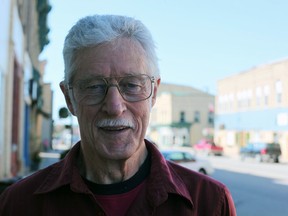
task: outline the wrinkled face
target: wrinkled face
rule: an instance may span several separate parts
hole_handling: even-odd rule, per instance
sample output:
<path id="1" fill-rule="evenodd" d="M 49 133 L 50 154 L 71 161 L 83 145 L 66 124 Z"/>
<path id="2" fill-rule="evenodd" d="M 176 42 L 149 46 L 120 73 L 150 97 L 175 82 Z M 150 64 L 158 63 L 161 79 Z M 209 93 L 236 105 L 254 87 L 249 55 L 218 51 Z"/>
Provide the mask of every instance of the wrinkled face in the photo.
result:
<path id="1" fill-rule="evenodd" d="M 97 156 L 107 160 L 123 160 L 127 159 L 142 148 L 144 148 L 144 138 L 148 124 L 151 107 L 155 104 L 157 89 L 160 79 L 155 81 L 152 96 L 148 99 L 136 102 L 129 102 L 123 99 L 117 88 L 112 85 L 108 90 L 105 97 L 100 103 L 92 104 L 86 103 L 84 99 L 75 100 L 75 89 L 78 84 L 85 85 L 85 83 L 100 77 L 110 77 L 109 82 L 114 85 L 117 81 L 112 77 L 119 77 L 142 74 L 152 75 L 147 73 L 146 60 L 142 47 L 137 43 L 128 39 L 119 39 L 119 41 L 112 44 L 87 49 L 78 54 L 76 59 L 78 67 L 72 83 L 73 90 L 68 90 L 61 86 L 63 92 L 70 110 L 78 119 L 81 136 L 81 146 L 83 153 L 92 157 Z"/>

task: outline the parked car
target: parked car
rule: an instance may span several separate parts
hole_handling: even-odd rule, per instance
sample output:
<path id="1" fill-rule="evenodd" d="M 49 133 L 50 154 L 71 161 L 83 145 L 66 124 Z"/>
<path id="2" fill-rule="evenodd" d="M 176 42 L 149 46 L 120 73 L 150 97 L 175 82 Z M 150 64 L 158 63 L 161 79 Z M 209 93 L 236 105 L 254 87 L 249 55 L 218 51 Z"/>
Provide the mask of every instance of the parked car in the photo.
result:
<path id="1" fill-rule="evenodd" d="M 248 143 L 244 148 L 243 146 L 240 150 L 240 156 L 243 161 L 246 158 L 254 158 L 258 161 L 263 162 L 267 162 L 271 160 L 276 163 L 280 162 L 279 161 L 279 158 L 281 154 L 281 149 L 279 144 L 277 143 L 262 143 L 258 142 L 260 143 Z"/>
<path id="2" fill-rule="evenodd" d="M 196 155 L 192 152 L 188 150 L 184 149 L 162 149 L 161 152 L 167 161 L 168 160 L 169 160 L 181 165 L 187 168 L 206 175 L 211 175 L 214 171 L 214 169 L 211 164 L 210 161 L 203 158 L 196 157 Z"/>
<path id="3" fill-rule="evenodd" d="M 223 154 L 223 147 L 219 146 L 218 146 L 211 140 L 203 139 L 198 142 L 198 143 L 194 145 L 194 149 L 198 152 L 204 153 L 208 155 L 215 155 L 222 156 Z"/>

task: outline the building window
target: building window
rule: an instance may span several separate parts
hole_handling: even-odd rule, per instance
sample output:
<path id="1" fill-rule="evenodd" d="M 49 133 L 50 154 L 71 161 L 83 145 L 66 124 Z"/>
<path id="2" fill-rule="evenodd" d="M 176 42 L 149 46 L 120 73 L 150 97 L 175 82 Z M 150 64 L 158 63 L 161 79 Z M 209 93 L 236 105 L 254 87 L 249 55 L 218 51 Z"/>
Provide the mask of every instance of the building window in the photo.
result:
<path id="1" fill-rule="evenodd" d="M 282 83 L 279 79 L 277 82 L 276 80 L 275 87 L 276 97 L 276 101 L 277 103 L 281 103 L 282 101 Z"/>
<path id="2" fill-rule="evenodd" d="M 209 111 L 208 114 L 208 124 L 209 124 L 213 125 L 214 123 L 214 112 Z"/>
<path id="3" fill-rule="evenodd" d="M 261 87 L 257 87 L 256 90 L 256 105 L 259 106 L 261 105 L 262 93 L 262 88 Z"/>
<path id="4" fill-rule="evenodd" d="M 194 122 L 196 123 L 200 123 L 200 112 L 199 111 L 195 111 L 194 114 Z"/>
<path id="5" fill-rule="evenodd" d="M 223 97 L 221 94 L 218 99 L 218 104 L 219 110 L 220 112 L 224 112 L 224 102 Z"/>
<path id="6" fill-rule="evenodd" d="M 264 88 L 264 105 L 267 106 L 269 102 L 269 99 L 270 89 L 268 85 L 265 85 Z"/>
<path id="7" fill-rule="evenodd" d="M 228 111 L 228 97 L 229 96 L 225 95 L 223 97 L 223 111 L 226 112 Z"/>
<path id="8" fill-rule="evenodd" d="M 252 90 L 251 89 L 247 89 L 249 90 L 246 90 L 246 97 L 247 95 L 246 101 L 246 105 L 248 109 L 251 105 L 252 94 Z"/>
<path id="9" fill-rule="evenodd" d="M 186 121 L 185 118 L 185 113 L 186 112 L 182 111 L 180 113 L 180 122 L 182 123 Z"/>
<path id="10" fill-rule="evenodd" d="M 242 92 L 238 92 L 237 95 L 238 108 L 240 109 L 242 107 L 242 103 L 243 97 Z"/>
<path id="11" fill-rule="evenodd" d="M 229 105 L 229 110 L 230 112 L 233 111 L 234 97 L 234 96 L 231 92 L 228 97 Z"/>

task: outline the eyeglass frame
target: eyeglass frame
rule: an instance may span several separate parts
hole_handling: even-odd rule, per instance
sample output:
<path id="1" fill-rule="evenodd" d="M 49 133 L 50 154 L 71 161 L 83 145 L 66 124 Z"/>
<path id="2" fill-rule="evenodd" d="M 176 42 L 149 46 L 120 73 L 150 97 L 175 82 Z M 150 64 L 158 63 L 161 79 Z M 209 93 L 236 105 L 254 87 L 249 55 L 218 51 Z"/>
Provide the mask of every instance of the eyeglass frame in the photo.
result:
<path id="1" fill-rule="evenodd" d="M 105 100 L 107 94 L 110 87 L 115 87 L 119 90 L 118 91 L 123 99 L 128 102 L 138 102 L 143 101 L 151 97 L 153 93 L 154 85 L 156 79 L 154 76 L 150 76 L 146 74 L 139 74 L 135 75 L 121 76 L 103 77 L 96 77 L 99 79 L 104 81 L 106 85 L 105 88 L 105 93 L 103 94 L 103 98 L 98 102 L 94 104 L 89 104 L 92 105 L 97 105 L 101 103 Z M 130 77 L 138 77 L 140 76 L 144 76 L 148 78 L 150 80 L 151 84 L 151 90 L 149 95 L 143 99 L 130 101 L 125 98 L 125 94 L 122 92 L 120 86 L 119 88 L 119 83 L 122 79 Z M 72 92 L 73 99 L 76 101 L 73 89 L 74 89 L 73 85 L 74 84 L 70 83 L 68 85 L 68 90 L 71 90 Z M 112 79 L 115 79 L 116 83 L 109 83 L 111 82 L 107 81 Z"/>

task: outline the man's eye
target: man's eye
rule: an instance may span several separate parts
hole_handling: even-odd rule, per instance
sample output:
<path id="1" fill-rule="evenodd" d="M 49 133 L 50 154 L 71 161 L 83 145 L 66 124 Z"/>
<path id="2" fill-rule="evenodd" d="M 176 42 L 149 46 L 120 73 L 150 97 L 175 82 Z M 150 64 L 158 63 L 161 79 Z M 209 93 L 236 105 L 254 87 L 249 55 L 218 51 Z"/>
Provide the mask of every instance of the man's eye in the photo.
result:
<path id="1" fill-rule="evenodd" d="M 120 87 L 122 91 L 128 94 L 128 93 L 132 93 L 130 94 L 140 92 L 142 88 L 142 85 L 140 83 L 136 82 L 125 82 L 127 83 L 122 83 Z"/>
<path id="2" fill-rule="evenodd" d="M 88 95 L 93 94 L 91 95 L 96 94 L 103 94 L 105 92 L 106 88 L 106 84 L 104 83 L 92 83 L 90 84 L 85 86 L 85 88 L 83 90 L 83 94 L 87 94 Z"/>
<path id="3" fill-rule="evenodd" d="M 130 89 L 137 88 L 141 88 L 142 85 L 141 82 L 140 82 L 136 80 L 131 80 L 127 81 L 119 83 L 120 86 L 126 88 Z"/>
<path id="4" fill-rule="evenodd" d="M 103 84 L 92 84 L 94 85 L 90 85 L 86 86 L 86 89 L 105 89 L 105 86 L 107 85 Z"/>
<path id="5" fill-rule="evenodd" d="M 137 88 L 142 86 L 138 83 L 126 83 L 125 86 L 127 88 Z"/>

